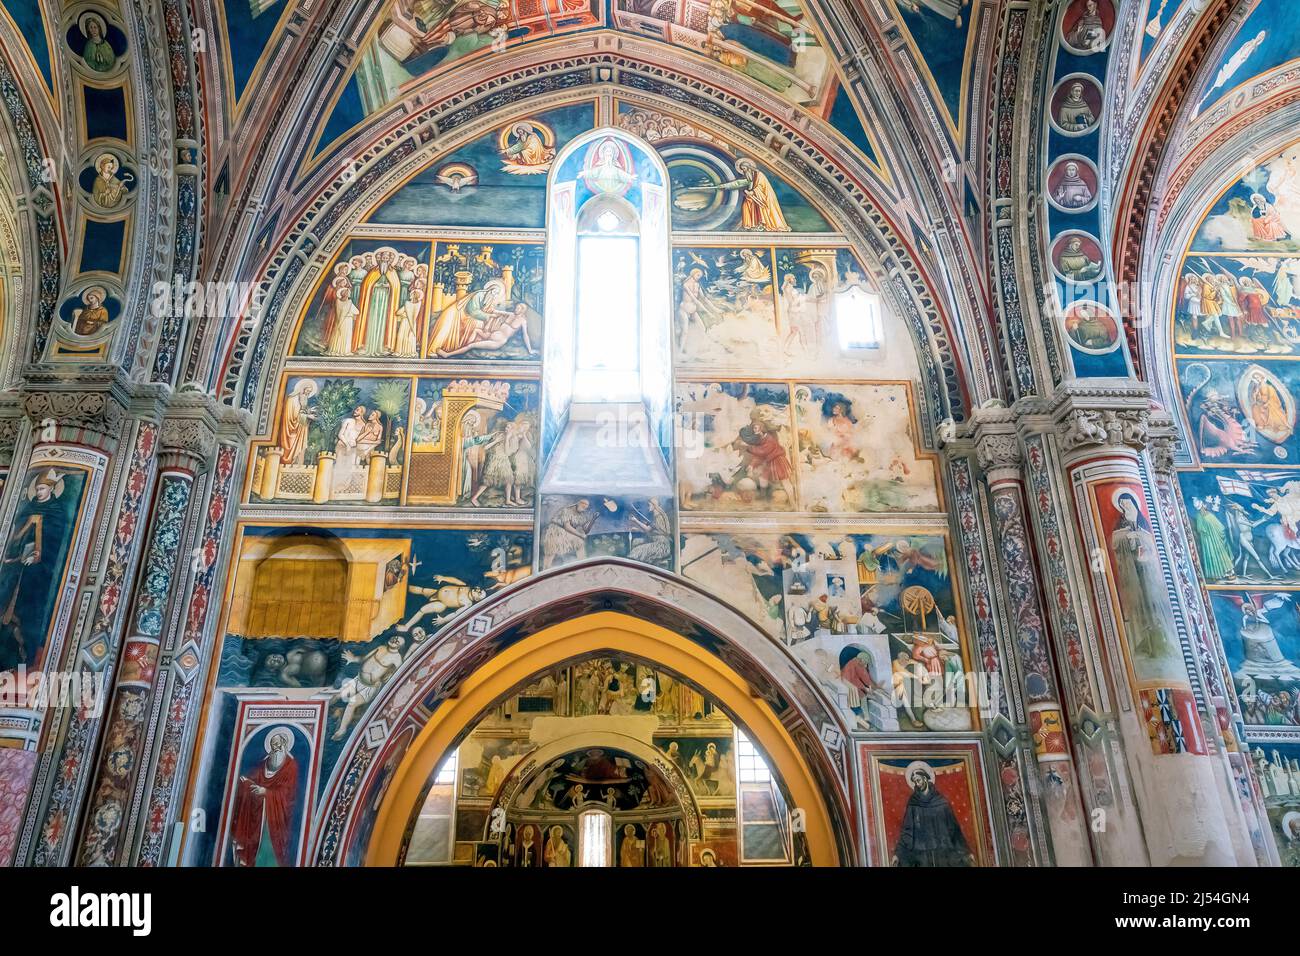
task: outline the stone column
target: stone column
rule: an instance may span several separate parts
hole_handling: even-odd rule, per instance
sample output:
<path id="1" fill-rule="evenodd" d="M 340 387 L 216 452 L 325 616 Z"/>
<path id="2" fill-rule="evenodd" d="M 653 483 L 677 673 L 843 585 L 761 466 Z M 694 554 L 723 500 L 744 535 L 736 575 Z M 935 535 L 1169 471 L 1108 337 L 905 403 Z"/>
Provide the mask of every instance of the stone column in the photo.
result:
<path id="1" fill-rule="evenodd" d="M 182 406 L 185 417 L 170 414 L 162 423 L 157 492 L 154 498 L 143 565 L 131 601 L 131 610 L 103 733 L 98 766 L 83 821 L 78 864 L 106 866 L 126 864 L 130 838 L 140 822 L 131 815 L 140 802 L 132 799 L 149 763 L 149 745 L 153 741 L 159 720 L 159 657 L 168 636 L 166 626 L 178 601 L 174 596 L 186 570 L 195 530 L 188 516 L 196 479 L 207 466 L 214 446 L 212 422 L 193 412 L 205 409 Z"/>
<path id="2" fill-rule="evenodd" d="M 230 563 L 228 559 L 234 527 L 239 458 L 248 441 L 246 430 L 222 426 L 204 499 L 196 496 L 196 513 L 201 519 L 189 569 L 188 587 L 176 589 L 182 597 L 174 606 L 155 684 L 156 706 L 151 765 L 142 768 L 136 797 L 140 808 L 129 861 L 134 866 L 167 866 L 175 832 L 185 823 L 181 802 L 195 746 L 208 668 L 214 666 L 220 639 L 216 631 L 221 612 L 222 577 Z"/>
<path id="3" fill-rule="evenodd" d="M 1148 439 L 1149 403 L 1146 388 L 1127 383 L 1113 387 L 1063 388 L 1053 403 L 1051 444 L 1057 445 L 1086 555 L 1086 574 L 1097 615 L 1101 672 L 1106 675 L 1114 713 L 1130 769 L 1148 858 L 1152 865 L 1235 865 L 1243 861 L 1238 848 L 1251 842 L 1242 830 L 1240 809 L 1223 804 L 1217 770 L 1194 694 L 1188 652 L 1180 638 L 1187 632 L 1165 517 L 1156 506 L 1150 477 L 1142 453 Z"/>
<path id="4" fill-rule="evenodd" d="M 1037 767 L 1037 786 L 1031 790 L 1041 803 L 1050 829 L 1054 863 L 1058 865 L 1089 866 L 1094 862 L 1085 812 L 1070 745 L 1071 732 L 1067 723 L 1030 534 L 1027 526 L 1021 449 L 1013 412 L 1004 408 L 979 409 L 973 416 L 977 458 L 986 479 L 994 522 L 994 535 L 1003 572 L 1000 581 L 1012 632 L 1016 674 L 1027 710 L 1028 727 Z"/>
<path id="5" fill-rule="evenodd" d="M 1171 416 L 1165 413 L 1151 415 L 1146 453 L 1152 477 L 1155 503 L 1165 528 L 1176 590 L 1185 622 L 1185 647 L 1190 648 L 1189 671 L 1201 710 L 1205 736 L 1219 765 L 1218 777 L 1221 802 L 1230 817 L 1239 817 L 1240 826 L 1229 830 L 1236 839 L 1238 865 L 1278 865 L 1277 852 L 1270 834 L 1270 826 L 1255 774 L 1251 770 L 1251 757 L 1241 708 L 1207 594 L 1196 570 L 1201 567 L 1190 521 L 1177 484 L 1174 468 L 1178 440 Z"/>
<path id="6" fill-rule="evenodd" d="M 140 550 L 139 522 L 152 490 L 158 438 L 157 406 L 164 389 L 127 382 L 115 367 L 29 367 L 21 402 L 30 426 L 6 492 L 4 513 L 13 545 L 13 518 L 39 499 L 35 486 L 41 475 L 62 485 L 50 495 L 41 555 L 35 564 L 59 564 L 47 570 L 58 583 L 48 618 L 24 621 L 24 631 L 36 637 L 30 663 L 46 677 L 60 677 L 70 686 L 100 691 L 110 683 L 119 635 L 124 592 L 132 579 Z M 55 706 L 31 710 L 23 749 L 35 754 L 29 781 L 20 797 L 21 815 L 12 832 L 9 856 L 15 864 L 56 865 L 69 861 L 76 818 L 102 715 L 102 695 L 81 693 L 79 700 L 51 701 Z M 63 545 L 51 552 L 56 538 Z M 47 533 L 58 525 L 58 536 Z"/>
<path id="7" fill-rule="evenodd" d="M 974 645 L 980 673 L 988 683 L 989 699 L 980 701 L 981 719 L 999 785 L 993 790 L 1002 796 L 1000 827 L 1004 832 L 1012 866 L 1044 866 L 1052 863 L 1049 833 L 1040 804 L 1028 794 L 1033 785 L 1034 763 L 1023 701 L 1014 672 L 1002 607 L 1005 602 L 995 583 L 996 564 L 989 556 L 988 510 L 980 493 L 970 438 L 940 437 L 948 457 L 954 510 L 958 518 L 956 547 L 964 573 L 972 615 Z"/>

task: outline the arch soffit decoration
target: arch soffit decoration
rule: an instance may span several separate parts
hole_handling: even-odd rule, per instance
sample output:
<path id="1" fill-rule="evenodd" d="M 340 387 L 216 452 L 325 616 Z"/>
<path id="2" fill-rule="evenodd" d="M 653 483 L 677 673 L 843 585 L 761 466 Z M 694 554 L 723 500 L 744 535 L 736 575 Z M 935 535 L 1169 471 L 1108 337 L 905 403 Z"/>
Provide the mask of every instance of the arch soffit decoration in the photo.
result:
<path id="1" fill-rule="evenodd" d="M 985 330 L 974 330 L 975 343 L 960 336 L 932 290 L 937 288 L 895 223 L 857 179 L 826 157 L 804 131 L 784 127 L 732 96 L 689 81 L 630 61 L 579 57 L 526 69 L 461 92 L 385 128 L 365 150 L 352 149 L 355 174 L 315 181 L 311 202 L 284 228 L 258 279 L 266 290 L 264 309 L 233 329 L 220 360 L 224 368 L 223 400 L 257 410 L 263 428 L 270 413 L 274 374 L 285 360 L 289 336 L 315 281 L 357 222 L 395 188 L 439 157 L 502 123 L 607 89 L 629 99 L 656 102 L 739 144 L 813 198 L 836 224 L 879 278 L 883 294 L 912 331 L 923 376 L 921 406 L 932 423 L 948 415 L 961 420 L 969 407 L 988 394 L 995 377 L 986 365 Z M 722 122 L 716 111 L 740 108 L 740 114 Z M 608 82 L 599 75 L 608 68 Z"/>
<path id="2" fill-rule="evenodd" d="M 823 692 L 784 649 L 738 611 L 694 585 L 662 571 L 619 559 L 598 559 L 547 572 L 472 607 L 406 659 L 354 729 L 326 785 L 316 813 L 312 856 L 320 865 L 340 865 L 347 857 L 357 830 L 357 810 L 400 748 L 404 751 L 403 768 L 421 748 L 410 743 L 435 717 L 436 710 L 460 699 L 460 688 L 489 661 L 566 622 L 588 619 L 598 627 L 602 611 L 694 646 L 698 657 L 709 657 L 747 687 L 740 704 L 750 709 L 764 704 L 784 740 L 773 740 L 771 731 L 750 727 L 760 747 L 771 757 L 796 800 L 801 781 L 816 789 L 801 796 L 820 805 L 827 841 L 822 851 L 844 861 L 858 860 L 858 823 L 851 810 L 854 756 L 849 733 Z M 386 821 L 400 833 L 425 782 L 417 773 L 402 781 L 400 768 L 387 787 L 374 839 L 382 839 Z M 431 768 L 453 737 L 448 735 L 424 760 Z M 794 771 L 776 755 L 785 747 L 803 766 Z M 731 701 L 719 699 L 726 710 L 738 703 L 734 692 Z M 556 655 L 556 664 L 574 653 Z M 722 698 L 715 686 L 705 690 Z M 394 861 L 396 843 L 389 843 Z M 512 684 L 527 677 L 522 671 Z M 464 728 L 446 730 L 452 736 Z M 475 707 L 476 714 L 491 700 Z"/>
<path id="3" fill-rule="evenodd" d="M 1143 293 L 1142 314 L 1152 317 L 1140 330 L 1141 375 L 1152 385 L 1158 398 L 1182 425 L 1183 434 L 1189 434 L 1179 385 L 1173 363 L 1172 303 L 1183 257 L 1203 220 L 1222 195 L 1255 161 L 1269 158 L 1300 141 L 1300 86 L 1283 107 L 1256 112 L 1202 144 L 1162 178 L 1165 200 L 1142 238 L 1138 275 L 1151 277 Z"/>
<path id="4" fill-rule="evenodd" d="M 7 193 L 14 200 L 13 237 L 21 282 L 21 297 L 6 302 L 6 326 L 0 330 L 0 342 L 5 348 L 0 368 L 0 385 L 13 382 L 22 364 L 31 359 L 33 338 L 53 320 L 67 240 L 66 207 L 59 178 L 46 182 L 44 161 L 62 145 L 61 123 L 50 92 L 27 51 L 26 45 L 20 34 L 9 35 L 7 20 L 0 16 L 0 99 L 0 133 Z M 52 67 L 56 91 L 60 89 L 59 54 L 53 58 Z"/>
<path id="5" fill-rule="evenodd" d="M 494 797 L 488 816 L 499 806 L 510 810 L 510 805 L 522 785 L 548 763 L 569 753 L 592 748 L 620 749 L 646 762 L 648 773 L 657 773 L 673 791 L 687 819 L 690 839 L 700 838 L 702 814 L 695 795 L 682 771 L 653 747 L 641 740 L 622 734 L 594 731 L 587 731 L 548 742 L 519 760 L 506 776 Z M 412 816 L 416 815 L 423 802 L 424 794 L 412 809 Z M 401 851 L 404 858 L 406 851 L 406 840 Z"/>
<path id="6" fill-rule="evenodd" d="M 1243 109 L 1230 107 L 1233 95 L 1225 94 L 1218 105 L 1200 116 L 1194 113 L 1196 93 L 1213 80 L 1225 53 L 1239 37 L 1240 28 L 1257 6 L 1249 0 L 1206 0 L 1202 10 L 1184 9 L 1140 69 L 1141 87 L 1126 112 L 1124 128 L 1110 127 L 1114 197 L 1110 216 L 1116 279 L 1121 283 L 1140 284 L 1140 314 L 1152 319 L 1127 332 L 1138 376 L 1151 383 L 1169 409 L 1182 406 L 1173 374 L 1168 319 L 1175 272 L 1194 231 L 1222 191 L 1241 174 L 1243 163 L 1271 155 L 1298 138 L 1294 132 L 1300 120 L 1300 77 L 1293 61 L 1259 75 L 1236 78 L 1236 89 L 1251 88 L 1253 94 Z M 1115 77 L 1127 82 L 1127 72 Z"/>

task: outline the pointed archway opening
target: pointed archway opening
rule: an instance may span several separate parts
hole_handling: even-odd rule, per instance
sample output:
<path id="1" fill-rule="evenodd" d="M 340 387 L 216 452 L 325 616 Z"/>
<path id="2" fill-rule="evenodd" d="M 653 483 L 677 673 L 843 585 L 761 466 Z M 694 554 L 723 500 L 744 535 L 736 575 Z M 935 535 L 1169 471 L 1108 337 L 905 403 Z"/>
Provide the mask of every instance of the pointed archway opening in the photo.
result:
<path id="1" fill-rule="evenodd" d="M 327 786 L 319 817 L 316 861 L 326 865 L 393 865 L 401 861 L 430 778 L 482 715 L 536 675 L 569 662 L 614 654 L 653 663 L 703 691 L 744 731 L 784 785 L 801 844 L 813 865 L 850 865 L 859 861 L 856 823 L 849 808 L 849 739 L 829 702 L 785 650 L 734 609 L 680 579 L 631 562 L 606 559 L 562 568 L 539 576 L 480 605 L 407 660 L 367 713 Z"/>

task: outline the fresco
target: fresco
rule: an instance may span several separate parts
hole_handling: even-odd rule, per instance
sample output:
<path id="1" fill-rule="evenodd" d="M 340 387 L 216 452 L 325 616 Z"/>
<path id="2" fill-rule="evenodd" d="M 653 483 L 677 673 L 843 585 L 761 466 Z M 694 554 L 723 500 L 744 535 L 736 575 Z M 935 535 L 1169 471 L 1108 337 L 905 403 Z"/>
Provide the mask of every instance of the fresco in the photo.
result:
<path id="1" fill-rule="evenodd" d="M 375 359 L 379 358 L 536 359 L 540 353 L 544 250 L 541 244 L 401 241 L 397 240 L 350 240 L 343 248 L 305 312 L 292 354 L 311 357 Z"/>
<path id="2" fill-rule="evenodd" d="M 714 701 L 692 685 L 642 660 L 608 655 L 583 658 L 536 676 L 481 716 L 456 751 L 456 807 L 453 815 L 440 783 L 431 784 L 413 834 L 407 862 L 447 862 L 451 856 L 467 865 L 564 867 L 575 865 L 581 842 L 579 814 L 596 809 L 611 816 L 609 855 L 614 865 L 663 867 L 716 864 L 720 858 L 735 866 L 740 859 L 738 818 L 743 799 L 754 794 L 738 781 L 735 727 Z M 789 864 L 793 858 L 786 835 L 768 833 L 762 863 Z M 652 742 L 653 748 L 625 749 L 614 736 L 608 745 L 592 740 L 611 731 Z M 768 797 L 767 823 L 780 802 L 765 781 L 757 787 Z M 452 849 L 443 845 L 440 829 L 452 816 Z M 705 862 L 692 847 L 710 849 Z M 585 742 L 565 750 L 567 739 Z"/>
<path id="3" fill-rule="evenodd" d="M 358 62 L 352 81 L 364 113 L 376 112 L 398 97 L 403 86 L 414 79 L 474 57 L 503 52 L 523 42 L 603 25 L 603 5 L 597 0 L 544 0 L 540 3 L 524 3 L 517 0 L 393 0 L 375 32 L 358 54 Z"/>
<path id="4" fill-rule="evenodd" d="M 365 376 L 295 375 L 288 377 L 271 444 L 263 446 L 252 474 L 251 500 L 296 502 L 323 505 L 335 503 L 439 505 L 470 508 L 531 508 L 536 478 L 538 383 L 527 380 L 479 380 Z"/>
<path id="5" fill-rule="evenodd" d="M 351 240 L 345 244 L 305 313 L 293 351 L 294 355 L 368 358 L 389 357 L 418 358 L 430 292 L 429 273 L 430 248 L 428 242 Z"/>
<path id="6" fill-rule="evenodd" d="M 672 224 L 677 231 L 761 232 L 834 232 L 832 225 L 804 195 L 767 167 L 733 145 L 680 116 L 638 104 L 617 103 L 617 125 L 652 144 L 667 168 L 672 186 Z M 868 144 L 861 148 L 870 153 Z"/>
<path id="7" fill-rule="evenodd" d="M 411 649 L 426 640 L 459 611 L 531 573 L 532 533 L 520 529 L 358 528 L 281 529 L 249 526 L 241 539 L 217 682 L 219 688 L 279 688 L 294 696 L 327 692 L 330 698 L 327 721 L 330 732 L 327 764 L 343 737 Z"/>
<path id="8" fill-rule="evenodd" d="M 649 0 L 612 0 L 613 26 L 617 29 L 662 40 L 693 51 L 755 81 L 792 102 L 825 117 L 837 80 L 829 54 L 820 44 L 797 0 L 776 0 L 762 5 L 732 0 L 711 3 L 706 0 L 677 0 L 668 4 Z"/>
<path id="9" fill-rule="evenodd" d="M 33 671 L 43 666 L 55 612 L 68 568 L 71 549 L 82 514 L 88 474 L 84 469 L 43 462 L 32 467 L 23 478 L 19 501 L 5 541 L 0 572 L 0 672 L 22 665 Z"/>
<path id="10" fill-rule="evenodd" d="M 1210 600 L 1247 724 L 1267 727 L 1300 727 L 1300 638 L 1294 625 L 1299 609 L 1295 603 L 1297 595 L 1294 591 L 1215 590 L 1210 590 Z"/>
<path id="11" fill-rule="evenodd" d="M 263 451 L 253 478 L 253 497 L 268 500 L 315 502 L 395 503 L 401 492 L 412 385 L 410 378 L 348 377 L 295 375 L 287 378 L 275 428 L 273 445 Z"/>
<path id="12" fill-rule="evenodd" d="M 865 731 L 930 730 L 938 731 L 970 729 L 974 700 L 967 696 L 964 627 L 960 621 L 946 538 L 937 534 L 797 532 L 777 534 L 719 532 L 683 534 L 679 571 L 741 611 L 786 645 L 837 705 L 849 727 Z"/>
<path id="13" fill-rule="evenodd" d="M 1300 866 L 1300 744 L 1257 743 L 1252 748 L 1252 761 L 1272 828 L 1275 842 L 1284 867 Z"/>
<path id="14" fill-rule="evenodd" d="M 530 381 L 498 381 L 470 383 L 463 380 L 421 379 L 417 381 L 410 451 L 411 472 L 405 498 L 410 504 L 434 504 L 465 507 L 532 507 L 536 480 L 538 383 Z"/>
<path id="15" fill-rule="evenodd" d="M 703 384 L 679 383 L 677 387 L 677 410 L 681 428 L 698 436 L 694 454 L 683 454 L 678 463 L 679 507 L 685 510 L 739 511 L 750 510 L 792 511 L 797 504 L 794 482 L 794 441 L 789 386 L 783 383 L 724 382 Z"/>
<path id="16" fill-rule="evenodd" d="M 1293 361 L 1300 335 L 1300 148 L 1293 145 L 1249 167 L 1209 208 L 1182 261 L 1170 309 L 1179 390 L 1187 425 L 1186 436 L 1197 467 L 1180 470 L 1179 481 L 1200 572 L 1248 729 L 1257 769 L 1273 760 L 1267 734 L 1300 726 L 1300 613 L 1295 602 L 1300 589 L 1300 472 L 1295 470 L 1300 448 L 1295 436 L 1297 375 Z M 1247 76 L 1267 68 L 1263 42 L 1251 48 L 1252 40 L 1269 27 L 1248 25 L 1239 33 L 1238 52 L 1249 49 L 1235 64 L 1231 53 L 1207 95 L 1209 104 Z M 1280 807 L 1278 793 L 1286 793 L 1285 760 L 1272 795 L 1261 777 L 1279 851 L 1285 859 L 1298 845 L 1280 821 L 1291 809 Z"/>
<path id="17" fill-rule="evenodd" d="M 795 385 L 794 390 L 798 443 L 797 461 L 802 509 L 815 512 L 911 512 L 939 510 L 935 468 L 931 459 L 918 459 L 914 451 L 908 386 L 901 383 L 874 385 Z"/>
<path id="18" fill-rule="evenodd" d="M 405 182 L 368 214 L 366 222 L 395 225 L 536 228 L 545 226 L 545 193 L 551 158 L 573 137 L 595 126 L 595 106 L 588 100 L 512 120 L 484 134 L 444 156 Z"/>
<path id="19" fill-rule="evenodd" d="M 1094 483 L 1090 486 L 1110 573 L 1105 580 L 1114 593 L 1114 605 L 1120 609 L 1120 625 L 1126 639 L 1128 662 L 1137 687 L 1185 685 L 1187 680 L 1168 591 L 1142 486 L 1127 478 Z"/>
<path id="20" fill-rule="evenodd" d="M 911 442 L 912 417 L 908 386 L 902 382 L 873 385 L 810 385 L 779 383 L 717 382 L 678 382 L 677 409 L 684 451 L 678 464 L 679 504 L 685 511 L 806 511 L 840 513 L 938 510 L 939 502 L 932 461 L 917 457 Z"/>
<path id="21" fill-rule="evenodd" d="M 317 767 L 321 705 L 317 702 L 295 705 L 269 706 L 263 703 L 243 701 L 239 706 L 234 737 L 241 742 L 232 759 L 222 821 L 222 848 L 218 865 L 240 867 L 283 867 L 304 865 L 306 831 L 312 803 L 312 787 Z"/>
<path id="22" fill-rule="evenodd" d="M 868 834 L 876 864 L 903 867 L 960 867 L 996 865 L 977 744 L 949 744 L 916 749 L 902 744 L 859 744 L 860 768 L 868 796 Z"/>
<path id="23" fill-rule="evenodd" d="M 1178 370 L 1182 394 L 1197 454 L 1206 463 L 1269 461 L 1280 464 L 1296 462 L 1300 457 L 1300 448 L 1295 441 L 1296 403 L 1293 390 L 1300 384 L 1300 374 L 1290 362 L 1267 361 L 1211 360 L 1181 361 Z"/>
<path id="24" fill-rule="evenodd" d="M 1258 164 L 1230 187 L 1216 202 L 1196 233 L 1191 246 L 1191 253 L 1300 253 L 1300 146 L 1292 146 Z M 1277 270 L 1266 272 L 1267 268 L 1246 258 L 1235 263 L 1250 273 L 1265 272 L 1279 278 Z M 1204 273 L 1210 271 L 1205 262 L 1192 258 L 1192 262 Z M 1289 280 L 1291 272 L 1281 273 Z"/>
<path id="25" fill-rule="evenodd" d="M 948 123 L 953 129 L 964 128 L 963 94 L 968 76 L 966 68 L 973 23 L 970 0 L 898 0 L 896 5 L 909 37 L 918 52 L 918 68 L 928 76 L 937 94 L 937 99 L 946 109 Z"/>
<path id="26" fill-rule="evenodd" d="M 866 350 L 842 348 L 835 324 L 836 295 L 849 289 L 873 290 L 850 251 L 832 248 L 676 247 L 673 251 L 674 321 L 677 366 L 683 368 L 733 369 L 751 374 L 804 374 L 824 376 L 868 377 L 866 362 L 878 360 Z"/>
<path id="27" fill-rule="evenodd" d="M 629 496 L 581 495 L 546 495 L 543 500 L 540 513 L 539 568 L 543 570 L 597 556 L 624 557 L 669 570 L 673 570 L 673 503 L 671 498 L 637 498 Z"/>
<path id="28" fill-rule="evenodd" d="M 1222 99 L 1254 78 L 1300 57 L 1300 38 L 1294 29 L 1294 8 L 1290 0 L 1260 0 L 1249 17 L 1241 25 L 1234 40 L 1225 48 L 1217 70 L 1206 71 L 1202 74 L 1210 78 L 1197 99 L 1196 113 L 1200 113 L 1216 105 Z"/>

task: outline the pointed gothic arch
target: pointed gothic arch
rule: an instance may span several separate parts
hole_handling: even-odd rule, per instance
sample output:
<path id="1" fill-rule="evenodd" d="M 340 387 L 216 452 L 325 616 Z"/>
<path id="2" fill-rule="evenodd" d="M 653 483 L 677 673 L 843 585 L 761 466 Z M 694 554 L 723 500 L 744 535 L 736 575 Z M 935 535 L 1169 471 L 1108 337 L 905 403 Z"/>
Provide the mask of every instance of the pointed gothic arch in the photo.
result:
<path id="1" fill-rule="evenodd" d="M 539 576 L 477 605 L 410 656 L 359 721 L 326 786 L 317 809 L 312 857 L 318 865 L 370 864 L 391 865 L 398 860 L 408 821 L 430 774 L 457 737 L 480 712 L 516 684 L 548 666 L 587 653 L 624 650 L 681 673 L 721 703 L 764 752 L 789 789 L 795 805 L 806 812 L 808 846 L 814 865 L 851 865 L 862 860 L 858 823 L 851 810 L 852 756 L 848 731 L 820 689 L 785 650 L 740 612 L 688 582 L 662 571 L 619 559 L 601 559 L 574 564 Z"/>

